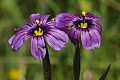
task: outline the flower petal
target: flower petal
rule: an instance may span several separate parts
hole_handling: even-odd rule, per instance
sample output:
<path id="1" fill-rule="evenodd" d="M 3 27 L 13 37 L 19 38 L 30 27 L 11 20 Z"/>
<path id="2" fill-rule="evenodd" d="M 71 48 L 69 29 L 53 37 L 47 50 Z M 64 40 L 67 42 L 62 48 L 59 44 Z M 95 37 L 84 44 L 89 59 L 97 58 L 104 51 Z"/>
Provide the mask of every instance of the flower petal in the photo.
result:
<path id="1" fill-rule="evenodd" d="M 94 21 L 99 20 L 103 20 L 104 22 L 104 19 L 100 18 L 97 16 L 89 12 L 86 14 L 86 18 L 96 20 Z"/>
<path id="2" fill-rule="evenodd" d="M 83 20 L 83 16 L 79 14 L 77 15 L 75 15 L 74 21 L 79 21 Z"/>
<path id="3" fill-rule="evenodd" d="M 40 23 L 41 24 L 45 24 L 50 15 L 43 15 L 45 16 L 41 16 Z"/>
<path id="4" fill-rule="evenodd" d="M 14 44 L 18 42 L 19 38 L 21 38 L 21 36 L 22 36 L 26 34 L 28 34 L 23 30 L 21 30 L 16 33 L 14 38 L 11 44 Z"/>
<path id="5" fill-rule="evenodd" d="M 37 26 L 36 22 L 34 21 L 36 20 L 32 20 L 30 21 L 26 24 L 20 27 L 21 28 L 16 28 L 13 30 L 17 31 L 22 30 L 26 31 L 25 30 L 27 31 L 31 29 L 32 28 L 36 28 Z"/>
<path id="6" fill-rule="evenodd" d="M 45 26 L 45 29 L 48 29 L 55 28 L 55 21 L 49 21 L 51 22 L 47 22 Z M 66 27 L 62 27 L 64 28 L 60 28 L 60 30 L 66 32 L 67 34 L 68 28 Z M 57 28 L 56 27 L 56 29 L 57 29 Z"/>
<path id="7" fill-rule="evenodd" d="M 89 28 L 89 33 L 91 36 L 91 38 L 93 49 L 94 47 L 99 48 L 101 43 L 101 38 L 100 34 L 97 30 L 93 28 Z"/>
<path id="8" fill-rule="evenodd" d="M 93 49 L 92 44 L 91 37 L 88 30 L 86 29 L 82 29 L 81 34 L 81 39 L 83 47 L 87 49 L 88 50 Z"/>
<path id="9" fill-rule="evenodd" d="M 101 25 L 97 23 L 96 24 L 94 27 L 99 33 L 101 33 L 102 29 Z"/>
<path id="10" fill-rule="evenodd" d="M 55 50 L 61 50 L 68 41 L 68 37 L 66 33 L 57 29 L 48 29 L 50 30 L 46 32 L 48 33 L 45 33 L 44 37 L 48 44 Z"/>
<path id="11" fill-rule="evenodd" d="M 90 27 L 94 28 L 94 29 L 98 30 L 99 33 L 101 33 L 102 29 L 101 25 L 98 23 L 94 21 L 91 21 L 91 23 Z"/>
<path id="12" fill-rule="evenodd" d="M 44 27 L 46 30 L 51 28 L 55 28 L 55 21 L 50 21 L 46 23 Z"/>
<path id="13" fill-rule="evenodd" d="M 34 27 L 38 25 L 36 23 L 35 20 L 32 20 L 30 21 L 26 25 L 21 28 L 28 28 L 29 29 L 30 27 Z M 26 26 L 26 27 L 25 26 Z M 27 27 L 28 26 L 28 27 Z"/>
<path id="14" fill-rule="evenodd" d="M 48 33 L 52 35 L 58 40 L 62 41 L 64 44 L 68 42 L 68 37 L 66 33 L 58 29 L 48 29 L 50 30 L 46 33 Z"/>
<path id="15" fill-rule="evenodd" d="M 8 42 L 11 47 L 12 48 L 14 47 L 11 45 L 15 36 L 14 34 L 8 41 Z"/>
<path id="16" fill-rule="evenodd" d="M 35 14 L 31 14 L 30 17 L 31 20 L 35 20 L 38 19 L 39 20 L 41 16 L 40 15 L 39 13 Z"/>
<path id="17" fill-rule="evenodd" d="M 46 50 L 44 40 L 42 36 L 38 37 L 33 37 L 31 41 L 31 52 L 34 59 L 40 58 L 38 59 L 41 60 L 45 57 L 46 53 Z"/>
<path id="18" fill-rule="evenodd" d="M 76 27 L 72 27 L 68 34 L 69 37 L 72 43 L 76 44 L 75 45 L 79 43 L 80 35 L 81 30 L 79 29 L 74 28 Z"/>
<path id="19" fill-rule="evenodd" d="M 59 28 L 68 27 L 66 26 L 70 26 L 74 23 L 73 22 L 72 20 L 74 19 L 74 16 L 72 14 L 66 13 L 60 13 L 62 14 L 58 14 L 55 18 L 55 27 Z"/>
<path id="20" fill-rule="evenodd" d="M 20 31 L 11 37 L 8 41 L 9 44 L 14 51 L 15 51 L 22 47 L 23 43 L 31 36 L 26 34 L 27 33 L 22 32 L 22 30 Z"/>
<path id="21" fill-rule="evenodd" d="M 99 48 L 100 47 L 101 39 L 100 33 L 95 29 L 93 28 L 89 28 L 85 30 L 82 30 L 81 34 L 81 38 L 82 44 L 87 50 L 90 50 L 95 48 Z"/>

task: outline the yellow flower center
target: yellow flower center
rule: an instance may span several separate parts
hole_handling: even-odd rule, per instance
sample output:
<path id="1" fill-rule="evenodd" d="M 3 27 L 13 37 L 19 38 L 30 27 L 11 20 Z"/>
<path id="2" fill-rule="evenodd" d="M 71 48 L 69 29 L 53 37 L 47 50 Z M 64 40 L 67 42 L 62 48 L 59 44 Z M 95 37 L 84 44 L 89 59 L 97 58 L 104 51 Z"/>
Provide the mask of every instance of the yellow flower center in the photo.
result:
<path id="1" fill-rule="evenodd" d="M 86 14 L 86 12 L 84 11 L 82 11 L 82 16 L 85 16 Z"/>
<path id="2" fill-rule="evenodd" d="M 78 28 L 79 27 L 84 29 L 88 27 L 87 24 L 88 23 L 82 23 L 78 24 Z"/>
<path id="3" fill-rule="evenodd" d="M 41 22 L 38 20 L 34 21 L 38 24 Z"/>
<path id="4" fill-rule="evenodd" d="M 43 35 L 43 29 L 42 31 L 40 27 L 39 30 L 35 30 L 34 33 L 35 36 L 39 36 Z"/>

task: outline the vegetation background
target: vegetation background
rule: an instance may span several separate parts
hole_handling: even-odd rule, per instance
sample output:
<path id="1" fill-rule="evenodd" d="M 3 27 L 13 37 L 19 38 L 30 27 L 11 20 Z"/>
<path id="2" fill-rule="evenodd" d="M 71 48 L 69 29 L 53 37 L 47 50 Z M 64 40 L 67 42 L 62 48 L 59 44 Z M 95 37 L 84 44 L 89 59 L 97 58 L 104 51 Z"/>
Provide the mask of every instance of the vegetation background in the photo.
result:
<path id="1" fill-rule="evenodd" d="M 17 28 L 23 25 L 29 21 L 29 16 L 33 13 L 39 13 L 42 15 L 51 14 L 51 15 L 50 19 L 54 17 L 58 14 L 63 12 L 67 12 L 73 14 L 81 14 L 81 11 L 84 11 L 93 13 L 105 19 L 105 22 L 99 21 L 99 23 L 101 23 L 103 29 L 102 30 L 102 40 L 101 47 L 97 49 L 96 48 L 94 53 L 94 51 L 88 51 L 81 46 L 81 80 L 98 80 L 99 78 L 110 63 L 112 64 L 109 72 L 107 76 L 106 80 L 120 80 L 120 0 L 28 0 L 0 0 L 0 80 L 44 80 L 43 73 L 43 67 L 42 62 L 41 62 L 37 59 L 38 60 L 34 60 L 31 55 L 30 48 L 30 39 L 24 44 L 22 48 L 15 52 L 13 52 L 8 44 L 8 39 L 14 34 L 15 34 L 14 28 Z M 52 80 L 74 80 L 73 75 L 73 65 L 74 46 L 70 41 L 66 44 L 66 48 L 65 48 L 61 51 L 55 51 L 49 47 L 50 58 L 52 67 Z"/>

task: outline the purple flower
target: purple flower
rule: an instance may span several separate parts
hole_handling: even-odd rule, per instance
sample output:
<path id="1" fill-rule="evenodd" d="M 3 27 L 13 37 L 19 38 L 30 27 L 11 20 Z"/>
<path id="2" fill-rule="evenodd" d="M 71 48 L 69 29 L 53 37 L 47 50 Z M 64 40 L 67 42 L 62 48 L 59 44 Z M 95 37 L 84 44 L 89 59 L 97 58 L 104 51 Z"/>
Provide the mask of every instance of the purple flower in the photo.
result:
<path id="1" fill-rule="evenodd" d="M 32 38 L 31 43 L 31 52 L 34 59 L 40 58 L 38 59 L 42 60 L 45 57 L 46 53 L 46 47 L 45 42 L 46 42 L 55 50 L 60 50 L 64 47 L 65 43 L 69 42 L 68 41 L 68 38 L 66 33 L 54 27 L 54 23 L 55 23 L 54 21 L 46 22 L 50 15 L 40 16 L 40 14 L 31 14 L 30 18 L 31 20 L 26 24 L 18 29 L 17 28 L 18 32 L 11 37 L 8 42 L 11 47 L 13 50 L 14 51 L 15 51 L 22 47 L 23 43 L 29 38 L 31 37 Z"/>
<path id="2" fill-rule="evenodd" d="M 84 48 L 87 48 L 85 49 L 90 50 L 95 48 L 99 48 L 101 43 L 101 34 L 102 28 L 100 24 L 95 21 L 99 20 L 103 20 L 104 19 L 100 18 L 93 14 L 88 12 L 89 13 L 85 13 L 83 10 L 82 14 L 78 15 L 73 15 L 68 13 L 64 13 L 58 14 L 55 18 L 55 27 L 60 29 L 63 30 L 65 29 L 65 33 L 67 28 L 68 28 L 69 25 L 71 27 L 69 31 L 67 31 L 69 37 L 71 41 L 72 42 L 76 45 L 77 44 L 81 41 Z"/>

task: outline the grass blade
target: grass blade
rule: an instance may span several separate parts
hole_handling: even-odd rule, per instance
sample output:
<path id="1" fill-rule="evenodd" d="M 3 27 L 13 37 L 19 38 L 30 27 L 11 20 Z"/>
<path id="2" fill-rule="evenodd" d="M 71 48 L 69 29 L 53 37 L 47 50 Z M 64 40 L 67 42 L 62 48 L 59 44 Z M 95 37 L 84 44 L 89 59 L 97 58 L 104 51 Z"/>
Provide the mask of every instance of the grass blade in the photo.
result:
<path id="1" fill-rule="evenodd" d="M 111 62 L 105 71 L 102 75 L 99 80 L 105 80 L 106 77 L 109 71 L 111 64 Z"/>

